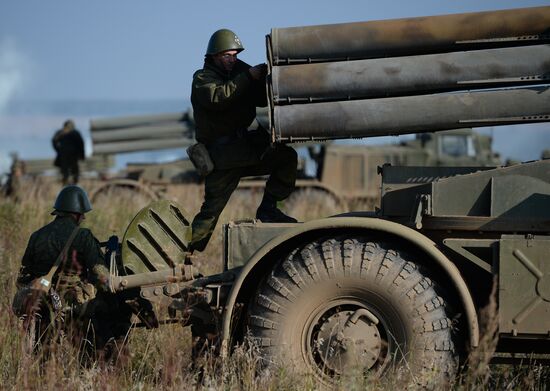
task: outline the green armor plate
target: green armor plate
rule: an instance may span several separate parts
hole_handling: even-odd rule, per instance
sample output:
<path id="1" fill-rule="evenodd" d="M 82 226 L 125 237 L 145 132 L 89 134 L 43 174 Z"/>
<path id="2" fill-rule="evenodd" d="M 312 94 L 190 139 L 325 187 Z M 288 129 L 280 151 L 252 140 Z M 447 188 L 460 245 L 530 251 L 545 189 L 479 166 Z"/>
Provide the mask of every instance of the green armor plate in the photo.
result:
<path id="1" fill-rule="evenodd" d="M 190 224 L 186 217 L 186 213 L 182 207 L 173 201 L 165 200 L 159 200 L 151 203 L 138 212 L 129 225 L 122 240 L 122 262 L 126 271 L 132 274 L 142 273 L 170 268 L 183 263 L 191 236 L 191 229 Z"/>

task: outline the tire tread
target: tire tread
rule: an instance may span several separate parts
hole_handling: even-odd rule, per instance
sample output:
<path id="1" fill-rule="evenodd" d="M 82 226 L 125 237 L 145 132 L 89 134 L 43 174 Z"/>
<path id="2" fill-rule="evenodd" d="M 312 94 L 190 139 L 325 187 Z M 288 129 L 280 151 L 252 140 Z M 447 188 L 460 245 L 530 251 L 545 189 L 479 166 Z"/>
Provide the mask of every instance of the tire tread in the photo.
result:
<path id="1" fill-rule="evenodd" d="M 427 361 L 435 359 L 450 377 L 456 369 L 456 354 L 453 341 L 453 326 L 444 297 L 438 294 L 438 286 L 427 274 L 423 267 L 412 260 L 404 253 L 388 244 L 372 241 L 362 237 L 332 238 L 314 241 L 294 250 L 285 258 L 274 266 L 270 274 L 260 286 L 256 298 L 249 307 L 248 324 L 252 340 L 258 343 L 267 362 L 275 362 L 278 354 L 287 353 L 289 346 L 284 326 L 291 307 L 302 295 L 306 295 L 309 287 L 326 280 L 344 281 L 348 278 L 359 278 L 380 290 L 388 292 L 396 300 L 406 302 L 406 314 L 420 339 L 419 345 L 424 353 L 419 363 L 421 367 L 425 366 L 431 368 Z"/>

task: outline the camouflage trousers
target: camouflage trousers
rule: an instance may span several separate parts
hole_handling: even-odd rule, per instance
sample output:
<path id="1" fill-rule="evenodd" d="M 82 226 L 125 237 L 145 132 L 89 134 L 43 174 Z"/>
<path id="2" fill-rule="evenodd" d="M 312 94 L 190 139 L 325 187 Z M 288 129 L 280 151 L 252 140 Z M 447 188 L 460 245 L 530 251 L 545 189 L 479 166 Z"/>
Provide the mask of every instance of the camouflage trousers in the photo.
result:
<path id="1" fill-rule="evenodd" d="M 242 177 L 269 175 L 265 190 L 273 199 L 279 201 L 288 197 L 294 189 L 296 179 L 297 161 L 297 153 L 293 148 L 283 145 L 270 146 L 268 134 L 263 131 L 250 132 L 247 137 L 207 147 L 215 166 L 214 170 L 205 177 L 205 197 L 199 213 L 194 218 L 192 225 L 192 236 L 190 247 L 193 250 L 203 251 L 211 237 L 219 218 L 231 195 Z"/>
<path id="2" fill-rule="evenodd" d="M 49 345 L 53 342 L 64 338 L 80 349 L 80 353 L 90 358 L 100 355 L 104 357 L 110 354 L 103 349 L 110 349 L 108 342 L 119 340 L 125 337 L 130 327 L 131 309 L 127 306 L 115 295 L 108 293 L 100 292 L 94 297 L 89 296 L 89 287 L 83 289 L 83 283 L 75 286 L 66 287 L 58 293 L 61 299 L 62 308 L 55 310 L 51 297 L 51 292 L 46 293 L 31 289 L 27 286 L 20 287 L 13 302 L 13 310 L 22 321 L 23 326 L 29 334 L 34 349 L 42 347 L 47 354 Z"/>

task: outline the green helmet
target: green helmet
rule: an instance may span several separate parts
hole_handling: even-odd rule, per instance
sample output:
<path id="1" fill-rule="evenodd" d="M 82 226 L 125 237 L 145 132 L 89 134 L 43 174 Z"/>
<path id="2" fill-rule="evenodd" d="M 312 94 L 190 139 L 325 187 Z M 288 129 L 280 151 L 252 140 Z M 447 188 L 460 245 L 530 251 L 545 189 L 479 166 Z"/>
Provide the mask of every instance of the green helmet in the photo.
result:
<path id="1" fill-rule="evenodd" d="M 63 188 L 58 195 L 55 202 L 54 207 L 55 211 L 64 212 L 84 214 L 92 210 L 91 204 L 85 191 L 80 187 L 76 185 L 70 185 Z"/>
<path id="2" fill-rule="evenodd" d="M 244 50 L 241 41 L 237 35 L 233 31 L 226 29 L 221 29 L 213 33 L 208 43 L 206 55 L 213 55 L 224 51 L 231 50 L 236 50 L 239 52 Z"/>

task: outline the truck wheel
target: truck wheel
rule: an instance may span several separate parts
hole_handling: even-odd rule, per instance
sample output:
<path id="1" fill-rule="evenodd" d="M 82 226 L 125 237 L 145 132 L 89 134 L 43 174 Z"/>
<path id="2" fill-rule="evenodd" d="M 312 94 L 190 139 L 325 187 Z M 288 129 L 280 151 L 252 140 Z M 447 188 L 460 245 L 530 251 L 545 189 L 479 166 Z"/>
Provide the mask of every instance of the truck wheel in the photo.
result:
<path id="1" fill-rule="evenodd" d="M 446 312 L 445 300 L 439 295 L 437 285 L 423 273 L 419 265 L 387 244 L 372 242 L 363 237 L 331 239 L 312 243 L 293 251 L 288 257 L 277 264 L 261 284 L 249 310 L 248 321 L 251 340 L 259 349 L 266 363 L 295 368 L 301 372 L 312 373 L 323 383 L 332 383 L 350 369 L 378 377 L 388 373 L 392 369 L 403 371 L 403 375 L 410 380 L 423 382 L 421 372 L 429 372 L 431 380 L 447 380 L 456 371 L 456 363 L 450 317 Z"/>
<path id="2" fill-rule="evenodd" d="M 149 187 L 135 180 L 127 179 L 114 179 L 116 180 L 109 181 L 102 184 L 98 187 L 91 191 L 89 197 L 93 204 L 103 201 L 99 199 L 106 197 L 110 202 L 113 197 L 113 193 L 119 192 L 128 191 L 131 196 L 135 198 L 137 194 L 144 199 L 144 204 L 159 199 L 158 195 Z"/>

